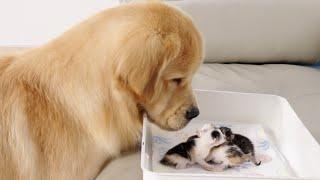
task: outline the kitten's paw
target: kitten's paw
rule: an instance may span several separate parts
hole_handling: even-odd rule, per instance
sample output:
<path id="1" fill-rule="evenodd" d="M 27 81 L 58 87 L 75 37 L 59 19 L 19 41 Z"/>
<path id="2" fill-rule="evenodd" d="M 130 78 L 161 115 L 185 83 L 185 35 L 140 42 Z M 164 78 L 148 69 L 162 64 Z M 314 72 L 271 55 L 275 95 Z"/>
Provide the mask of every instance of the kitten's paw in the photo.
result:
<path id="1" fill-rule="evenodd" d="M 177 164 L 176 167 L 176 169 L 184 169 L 188 167 L 188 165 L 184 164 Z"/>
<path id="2" fill-rule="evenodd" d="M 202 168 L 206 169 L 204 170 L 210 171 L 214 171 L 215 167 L 214 169 L 214 166 L 207 166 Z"/>
<path id="3" fill-rule="evenodd" d="M 221 172 L 225 170 L 225 167 L 220 165 L 216 165 L 216 167 L 215 165 L 212 171 L 217 172 Z"/>
<path id="4" fill-rule="evenodd" d="M 203 168 L 208 171 L 219 172 L 223 171 L 224 169 L 219 166 L 207 166 L 203 167 Z"/>
<path id="5" fill-rule="evenodd" d="M 222 164 L 224 162 L 222 161 L 214 161 L 215 164 Z"/>

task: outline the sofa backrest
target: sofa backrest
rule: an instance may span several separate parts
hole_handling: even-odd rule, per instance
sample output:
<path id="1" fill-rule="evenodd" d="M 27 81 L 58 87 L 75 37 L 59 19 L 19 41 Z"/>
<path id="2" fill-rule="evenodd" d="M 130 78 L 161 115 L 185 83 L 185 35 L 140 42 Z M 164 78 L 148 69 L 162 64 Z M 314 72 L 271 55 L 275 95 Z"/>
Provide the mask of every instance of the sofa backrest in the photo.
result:
<path id="1" fill-rule="evenodd" d="M 206 45 L 205 62 L 228 62 L 259 63 L 288 62 L 295 63 L 313 63 L 320 58 L 320 0 L 182 0 L 172 1 L 168 1 L 168 3 L 178 7 L 190 15 L 202 33 Z"/>

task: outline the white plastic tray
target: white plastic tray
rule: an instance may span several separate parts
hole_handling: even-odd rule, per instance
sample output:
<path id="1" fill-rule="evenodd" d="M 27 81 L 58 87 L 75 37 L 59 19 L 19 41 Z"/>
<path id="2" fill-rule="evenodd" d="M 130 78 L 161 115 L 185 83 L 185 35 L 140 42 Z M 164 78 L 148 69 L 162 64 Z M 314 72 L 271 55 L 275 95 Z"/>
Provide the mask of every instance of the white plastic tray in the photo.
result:
<path id="1" fill-rule="evenodd" d="M 320 146 L 301 122 L 289 104 L 284 98 L 274 95 L 211 91 L 203 90 L 197 90 L 195 91 L 200 109 L 200 116 L 192 121 L 186 128 L 176 132 L 167 132 L 144 120 L 143 135 L 141 157 L 141 164 L 144 180 L 216 180 L 238 179 L 236 180 L 253 179 L 320 179 Z M 234 131 L 245 135 L 251 138 L 255 144 L 258 156 L 265 157 L 265 154 L 274 160 L 264 163 L 258 167 L 247 164 L 237 169 L 228 170 L 221 173 L 216 173 L 203 170 L 196 166 L 190 169 L 178 170 L 162 166 L 158 162 L 163 153 L 173 145 L 178 143 L 195 131 L 195 129 L 208 121 L 212 121 L 221 125 L 231 125 Z M 261 142 L 267 142 L 268 146 L 265 152 Z"/>

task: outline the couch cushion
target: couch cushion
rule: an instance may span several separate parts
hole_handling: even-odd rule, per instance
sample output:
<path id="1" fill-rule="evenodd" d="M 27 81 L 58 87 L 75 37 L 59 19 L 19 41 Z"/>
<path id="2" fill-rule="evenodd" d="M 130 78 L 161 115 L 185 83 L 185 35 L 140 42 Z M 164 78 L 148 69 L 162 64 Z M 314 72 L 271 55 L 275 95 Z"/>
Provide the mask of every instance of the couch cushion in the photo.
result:
<path id="1" fill-rule="evenodd" d="M 181 0 L 177 1 L 169 1 L 169 3 L 179 7 L 190 15 L 204 36 L 206 48 L 205 58 L 207 62 L 235 62 L 254 63 L 277 62 L 285 62 L 314 63 L 316 59 L 320 59 L 320 34 L 318 30 L 320 29 L 320 1 L 310 0 L 261 0 L 257 1 L 249 0 Z"/>

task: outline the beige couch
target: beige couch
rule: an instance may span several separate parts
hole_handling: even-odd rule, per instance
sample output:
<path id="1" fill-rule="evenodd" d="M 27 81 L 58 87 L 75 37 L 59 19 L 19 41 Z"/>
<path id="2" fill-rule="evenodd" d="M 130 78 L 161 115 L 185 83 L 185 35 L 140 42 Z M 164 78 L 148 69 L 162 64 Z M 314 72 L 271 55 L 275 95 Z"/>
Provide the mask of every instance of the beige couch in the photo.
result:
<path id="1" fill-rule="evenodd" d="M 312 66 L 320 57 L 320 7 L 320 1 L 310 0 L 261 0 L 257 1 L 247 0 L 184 0 L 169 2 L 188 12 L 202 32 L 206 42 L 206 60 L 195 76 L 193 82 L 193 87 L 199 89 L 206 89 L 274 94 L 286 97 L 300 118 L 316 139 L 320 142 L 320 67 Z M 142 173 L 140 167 L 140 156 L 137 152 L 112 161 L 102 172 L 97 179 L 112 179 L 137 180 L 142 178 Z M 0 48 L 0 53 L 18 50 L 22 48 L 4 48 Z M 279 62 L 294 63 L 303 63 L 308 65 L 278 64 Z M 231 64 L 230 62 L 251 63 L 255 64 Z M 230 64 L 218 64 L 217 62 L 227 62 Z M 257 63 L 270 63 L 257 65 Z"/>

